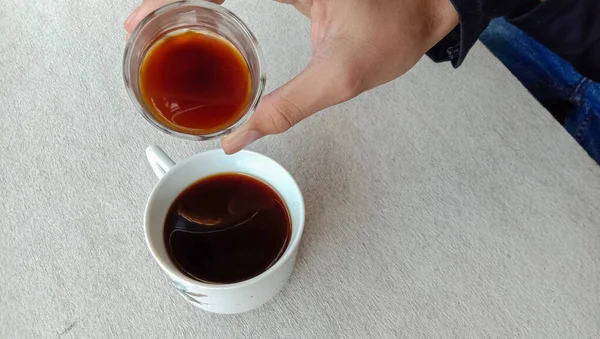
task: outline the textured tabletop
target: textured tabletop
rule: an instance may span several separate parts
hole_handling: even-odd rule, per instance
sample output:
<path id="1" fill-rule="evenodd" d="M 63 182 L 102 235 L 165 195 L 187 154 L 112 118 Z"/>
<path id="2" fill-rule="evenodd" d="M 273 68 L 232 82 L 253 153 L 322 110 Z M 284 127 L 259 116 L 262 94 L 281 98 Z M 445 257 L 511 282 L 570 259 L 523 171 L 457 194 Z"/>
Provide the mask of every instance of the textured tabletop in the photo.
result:
<path id="1" fill-rule="evenodd" d="M 159 144 L 178 161 L 205 149 L 219 147 L 218 142 L 199 143 L 174 139 L 154 129 L 135 111 L 124 90 L 121 73 L 122 51 L 125 43 L 122 22 L 135 5 L 134 0 L 44 1 L 6 0 L 0 11 L 0 127 L 0 338 L 526 338 L 600 338 L 600 168 L 503 67 L 479 44 L 459 70 L 424 59 L 403 78 L 314 116 L 283 135 L 266 138 L 250 148 L 278 160 L 297 180 L 306 198 L 307 223 L 295 270 L 288 285 L 274 300 L 254 311 L 234 317 L 210 314 L 198 310 L 179 297 L 146 249 L 141 221 L 146 200 L 156 180 L 143 155 L 146 145 Z M 309 58 L 308 22 L 288 7 L 265 0 L 233 0 L 226 3 L 253 28 L 265 51 L 269 88 L 275 88 L 299 71 Z"/>

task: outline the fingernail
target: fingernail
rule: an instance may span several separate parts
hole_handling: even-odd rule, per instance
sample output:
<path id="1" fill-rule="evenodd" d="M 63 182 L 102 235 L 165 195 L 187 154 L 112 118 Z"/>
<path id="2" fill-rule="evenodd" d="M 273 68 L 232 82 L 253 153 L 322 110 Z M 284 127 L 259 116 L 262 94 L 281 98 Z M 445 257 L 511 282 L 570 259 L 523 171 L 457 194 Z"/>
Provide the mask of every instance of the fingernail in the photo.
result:
<path id="1" fill-rule="evenodd" d="M 261 135 L 258 131 L 254 130 L 249 130 L 241 132 L 240 134 L 233 134 L 228 136 L 223 139 L 223 143 L 227 153 L 230 154 L 235 153 L 241 150 L 261 137 Z"/>
<path id="2" fill-rule="evenodd" d="M 137 16 L 138 12 L 139 13 L 141 6 L 140 4 L 130 15 L 129 15 L 125 21 L 125 25 L 127 26 L 130 25 Z"/>

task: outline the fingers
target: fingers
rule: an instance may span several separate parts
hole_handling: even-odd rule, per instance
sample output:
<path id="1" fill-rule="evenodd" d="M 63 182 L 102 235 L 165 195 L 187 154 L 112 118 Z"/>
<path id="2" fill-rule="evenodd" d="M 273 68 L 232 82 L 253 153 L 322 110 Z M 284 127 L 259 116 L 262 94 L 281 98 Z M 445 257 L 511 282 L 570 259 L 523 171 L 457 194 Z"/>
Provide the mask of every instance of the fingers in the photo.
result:
<path id="1" fill-rule="evenodd" d="M 125 22 L 124 26 L 127 32 L 131 33 L 138 23 L 145 17 L 152 12 L 160 7 L 178 0 L 144 0 L 128 17 Z M 212 0 L 210 1 L 218 4 L 222 4 L 225 0 Z"/>
<path id="2" fill-rule="evenodd" d="M 124 26 L 127 32 L 131 33 L 137 24 L 145 17 L 153 11 L 162 6 L 175 1 L 176 0 L 144 0 L 128 17 L 125 22 Z"/>
<path id="3" fill-rule="evenodd" d="M 298 4 L 294 4 L 294 7 L 302 14 L 310 19 L 311 17 L 311 5 L 309 4 L 296 3 Z"/>
<path id="4" fill-rule="evenodd" d="M 311 14 L 312 0 L 303 0 L 305 1 L 299 0 L 274 0 L 281 3 L 283 3 L 293 5 L 297 10 L 305 16 L 309 18 L 311 17 L 310 12 Z"/>
<path id="5" fill-rule="evenodd" d="M 285 85 L 264 97 L 251 119 L 239 130 L 223 138 L 222 143 L 223 148 L 227 154 L 236 153 L 258 139 L 266 135 L 282 133 L 300 121 L 323 109 L 347 100 L 359 94 L 357 83 L 351 76 L 352 72 L 348 72 L 343 66 L 337 63 L 335 58 L 327 59 L 315 58 L 301 73 Z"/>

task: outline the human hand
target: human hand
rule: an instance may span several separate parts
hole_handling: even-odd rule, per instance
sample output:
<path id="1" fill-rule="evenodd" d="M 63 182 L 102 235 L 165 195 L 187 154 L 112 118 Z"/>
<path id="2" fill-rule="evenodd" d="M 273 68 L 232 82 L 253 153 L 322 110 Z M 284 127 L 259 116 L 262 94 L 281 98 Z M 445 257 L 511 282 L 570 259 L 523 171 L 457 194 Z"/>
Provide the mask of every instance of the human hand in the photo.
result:
<path id="1" fill-rule="evenodd" d="M 127 31 L 127 34 L 130 34 L 134 29 L 137 24 L 145 17 L 152 12 L 160 7 L 173 2 L 179 1 L 181 0 L 143 0 L 141 4 L 130 14 L 124 23 L 125 30 Z M 225 0 L 208 0 L 218 4 L 222 4 Z"/>
<path id="2" fill-rule="evenodd" d="M 282 133 L 300 121 L 323 109 L 348 100 L 368 90 L 390 81 L 402 75 L 415 65 L 422 56 L 458 24 L 458 15 L 450 0 L 276 0 L 292 5 L 311 20 L 311 44 L 313 55 L 312 59 L 303 71 L 287 83 L 264 97 L 254 114 L 244 126 L 222 139 L 223 149 L 229 154 L 237 152 L 263 136 Z M 142 4 L 132 13 L 124 24 L 129 33 L 141 19 L 158 7 L 173 1 L 167 0 L 144 0 Z"/>

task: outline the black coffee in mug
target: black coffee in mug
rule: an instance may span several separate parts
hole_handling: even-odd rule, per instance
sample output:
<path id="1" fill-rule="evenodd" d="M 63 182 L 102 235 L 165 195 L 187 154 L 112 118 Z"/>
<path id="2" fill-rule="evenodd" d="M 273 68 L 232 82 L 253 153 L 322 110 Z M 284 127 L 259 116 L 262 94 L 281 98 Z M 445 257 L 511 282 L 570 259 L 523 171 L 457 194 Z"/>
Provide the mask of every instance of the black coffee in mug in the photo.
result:
<path id="1" fill-rule="evenodd" d="M 164 227 L 164 240 L 169 257 L 176 267 L 186 275 L 200 282 L 213 283 L 234 283 L 250 279 L 261 274 L 275 264 L 285 251 L 291 238 L 291 219 L 287 208 L 283 200 L 276 191 L 267 184 L 258 179 L 248 175 L 237 173 L 226 173 L 215 175 L 199 180 L 184 190 L 173 202 L 167 214 Z"/>

